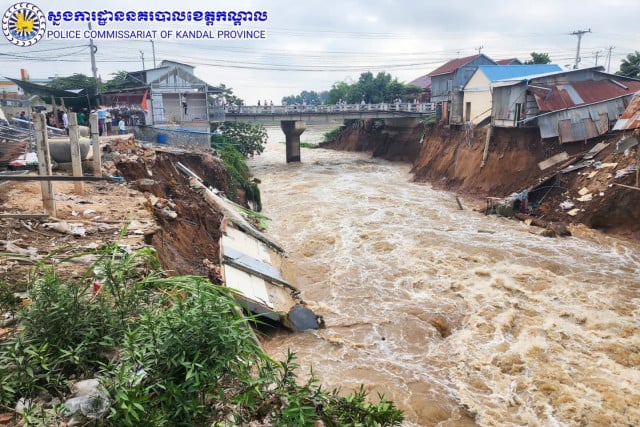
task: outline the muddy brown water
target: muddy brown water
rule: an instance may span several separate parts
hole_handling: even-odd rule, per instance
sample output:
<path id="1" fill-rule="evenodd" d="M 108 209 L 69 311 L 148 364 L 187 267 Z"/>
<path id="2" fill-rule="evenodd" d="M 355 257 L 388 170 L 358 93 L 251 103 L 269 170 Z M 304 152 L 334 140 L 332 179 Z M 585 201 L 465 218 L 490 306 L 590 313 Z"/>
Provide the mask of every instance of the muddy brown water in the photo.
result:
<path id="1" fill-rule="evenodd" d="M 260 179 L 265 214 L 271 218 L 269 234 L 288 250 L 288 267 L 294 271 L 304 299 L 325 318 L 327 329 L 294 334 L 279 333 L 265 339 L 265 350 L 281 361 L 289 348 L 297 353 L 303 377 L 312 369 L 324 386 L 352 392 L 363 383 L 373 397 L 383 393 L 405 411 L 408 426 L 511 426 L 640 425 L 640 246 L 585 230 L 574 237 L 559 239 L 542 237 L 522 223 L 458 209 L 453 193 L 432 190 L 429 185 L 412 183 L 409 164 L 373 159 L 370 154 L 302 148 L 300 164 L 285 164 L 284 134 L 277 128 L 269 128 L 270 139 L 264 153 L 250 161 L 251 171 Z M 302 141 L 317 142 L 328 128 L 309 128 L 302 136 Z"/>

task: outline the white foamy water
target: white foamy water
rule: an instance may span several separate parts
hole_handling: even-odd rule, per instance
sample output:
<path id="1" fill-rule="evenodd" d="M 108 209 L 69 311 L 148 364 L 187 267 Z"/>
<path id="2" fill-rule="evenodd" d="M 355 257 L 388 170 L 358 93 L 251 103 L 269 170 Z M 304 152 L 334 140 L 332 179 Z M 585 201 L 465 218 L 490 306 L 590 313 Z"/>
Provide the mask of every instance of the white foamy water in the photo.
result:
<path id="1" fill-rule="evenodd" d="M 521 223 L 458 208 L 454 194 L 432 190 L 429 185 L 413 183 L 409 165 L 370 158 L 370 154 L 302 148 L 302 163 L 285 164 L 284 133 L 273 127 L 265 153 L 249 161 L 253 174 L 260 179 L 265 214 L 271 218 L 269 234 L 287 250 L 302 296 L 316 312 L 325 316 L 326 330 L 292 334 L 282 333 L 267 339 L 263 346 L 274 357 L 282 361 L 289 347 L 298 354 L 302 375 L 311 367 L 324 386 L 351 391 L 364 384 L 373 397 L 383 393 L 405 411 L 408 425 L 474 426 L 507 426 L 640 425 L 640 247 L 584 230 L 579 237 L 557 239 L 538 236 L 539 229 L 527 227 Z M 302 141 L 318 141 L 324 128 L 303 133 Z"/>

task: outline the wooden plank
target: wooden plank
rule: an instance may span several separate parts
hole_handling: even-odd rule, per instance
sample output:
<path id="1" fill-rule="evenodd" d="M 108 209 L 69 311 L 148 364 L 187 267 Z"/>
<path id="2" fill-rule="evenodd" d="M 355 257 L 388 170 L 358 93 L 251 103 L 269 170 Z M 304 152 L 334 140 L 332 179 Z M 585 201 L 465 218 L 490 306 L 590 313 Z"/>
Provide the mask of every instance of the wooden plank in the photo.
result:
<path id="1" fill-rule="evenodd" d="M 49 218 L 49 214 L 0 214 L 0 219 L 8 219 L 12 218 L 19 219 L 44 219 Z"/>
<path id="2" fill-rule="evenodd" d="M 72 164 L 72 172 L 74 177 L 80 177 L 83 175 L 82 168 L 82 161 L 79 140 L 79 134 L 76 113 L 70 113 L 68 116 L 68 121 L 69 129 L 68 127 L 70 142 L 70 148 Z M 74 188 L 76 195 L 84 195 L 84 187 L 82 181 L 74 181 Z"/>
<path id="3" fill-rule="evenodd" d="M 76 176 L 54 175 L 0 175 L 0 181 L 99 181 L 106 180 L 121 181 L 113 178 L 120 178 L 118 177 L 107 177 L 85 176 Z"/>
<path id="4" fill-rule="evenodd" d="M 33 114 L 35 134 L 37 147 L 38 161 L 38 169 L 41 176 L 52 175 L 51 159 L 46 124 L 46 115 L 42 112 Z M 56 216 L 56 209 L 53 185 L 50 180 L 43 180 L 41 183 L 43 205 L 45 212 L 52 216 Z"/>
<path id="5" fill-rule="evenodd" d="M 600 143 L 596 144 L 592 149 L 583 156 L 583 159 L 587 160 L 592 159 L 600 152 L 605 149 L 608 145 L 608 143 L 600 142 Z"/>
<path id="6" fill-rule="evenodd" d="M 640 187 L 635 187 L 623 184 L 615 183 L 613 183 L 613 185 L 622 187 L 635 190 L 640 190 Z"/>
<path id="7" fill-rule="evenodd" d="M 540 170 L 544 170 L 550 168 L 550 167 L 555 165 L 568 159 L 569 157 L 568 153 L 566 152 L 562 152 L 557 154 L 538 163 L 538 166 Z"/>

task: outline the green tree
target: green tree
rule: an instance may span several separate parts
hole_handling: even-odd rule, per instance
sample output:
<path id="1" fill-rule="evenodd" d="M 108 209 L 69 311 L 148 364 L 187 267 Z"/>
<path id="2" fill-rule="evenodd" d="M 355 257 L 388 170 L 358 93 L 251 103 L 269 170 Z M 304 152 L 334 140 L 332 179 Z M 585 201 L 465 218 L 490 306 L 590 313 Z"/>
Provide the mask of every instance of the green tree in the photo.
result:
<path id="1" fill-rule="evenodd" d="M 626 59 L 623 59 L 621 62 L 620 70 L 615 74 L 632 78 L 640 78 L 640 51 L 636 51 L 627 55 Z"/>
<path id="2" fill-rule="evenodd" d="M 532 52 L 531 55 L 532 59 L 524 62 L 525 65 L 538 64 L 547 64 L 551 63 L 551 59 L 549 57 L 548 53 L 542 53 Z"/>
<path id="3" fill-rule="evenodd" d="M 107 90 L 122 89 L 124 88 L 140 86 L 142 83 L 133 79 L 129 77 L 129 72 L 122 70 L 115 73 L 111 73 L 112 78 L 104 83 L 104 89 Z"/>
<path id="4" fill-rule="evenodd" d="M 392 102 L 396 99 L 407 99 L 419 97 L 422 92 L 422 88 L 412 85 L 407 85 L 400 82 L 389 73 L 381 72 L 374 76 L 371 72 L 363 72 L 356 83 L 350 84 L 343 82 L 339 82 L 335 83 L 329 93 L 328 103 L 334 103 L 344 99 L 348 103 L 357 104 L 363 101 L 366 103 L 371 103 Z"/>
<path id="5" fill-rule="evenodd" d="M 231 105 L 244 105 L 244 100 L 238 97 L 233 93 L 233 89 L 226 87 L 226 85 L 221 83 L 219 86 L 221 92 L 211 97 L 214 102 L 215 103 L 220 105 L 224 104 Z"/>
<path id="6" fill-rule="evenodd" d="M 95 106 L 96 97 L 102 88 L 98 80 L 79 73 L 77 73 L 70 76 L 53 79 L 47 86 L 57 89 L 66 90 L 75 90 L 82 89 L 86 92 L 77 97 L 71 97 L 65 100 L 65 105 L 69 106 L 73 105 L 77 106 L 86 107 L 90 100 L 91 104 Z"/>
<path id="7" fill-rule="evenodd" d="M 320 92 L 303 90 L 300 94 L 296 95 L 290 95 L 282 98 L 282 102 L 285 102 L 290 105 L 293 104 L 301 104 L 305 103 L 309 105 L 321 105 L 327 102 L 328 96 L 328 92 L 324 91 Z"/>
<path id="8" fill-rule="evenodd" d="M 328 101 L 326 101 L 330 104 L 334 104 L 341 100 L 346 100 L 350 91 L 350 85 L 345 82 L 338 82 L 333 84 L 332 88 L 329 90 Z"/>
<path id="9" fill-rule="evenodd" d="M 267 134 L 266 130 L 262 124 L 247 123 L 241 122 L 222 122 L 224 123 L 212 125 L 212 132 L 213 134 L 212 141 L 214 148 L 218 148 L 222 145 L 232 145 L 246 158 L 262 153 L 267 141 Z"/>

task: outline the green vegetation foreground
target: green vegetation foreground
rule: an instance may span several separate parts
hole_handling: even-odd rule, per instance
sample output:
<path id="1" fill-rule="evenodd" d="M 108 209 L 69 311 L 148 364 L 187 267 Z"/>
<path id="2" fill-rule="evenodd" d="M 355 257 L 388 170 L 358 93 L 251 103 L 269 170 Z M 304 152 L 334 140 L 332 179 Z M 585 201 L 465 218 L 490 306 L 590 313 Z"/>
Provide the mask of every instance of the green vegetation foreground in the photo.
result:
<path id="1" fill-rule="evenodd" d="M 37 264 L 27 285 L 30 301 L 22 308 L 23 302 L 13 297 L 9 284 L 0 283 L 0 312 L 15 311 L 16 321 L 0 345 L 0 406 L 4 412 L 15 409 L 18 400 L 25 406 L 21 416 L 25 425 L 60 425 L 72 416 L 67 399 L 74 383 L 80 380 L 94 378 L 99 379 L 101 392 L 92 404 L 98 408 L 84 419 L 98 425 L 121 426 L 238 425 L 252 421 L 275 426 L 340 426 L 390 426 L 402 423 L 403 413 L 381 395 L 376 403 L 369 403 L 364 387 L 352 394 L 341 396 L 338 390 L 322 390 L 312 372 L 309 380 L 299 385 L 295 355 L 290 353 L 286 361 L 276 362 L 263 353 L 230 290 L 213 285 L 203 277 L 185 276 L 166 278 L 160 270 L 155 252 L 148 248 L 129 253 L 115 242 L 91 254 L 98 258 L 79 279 L 67 279 L 57 272 L 52 258 Z"/>

